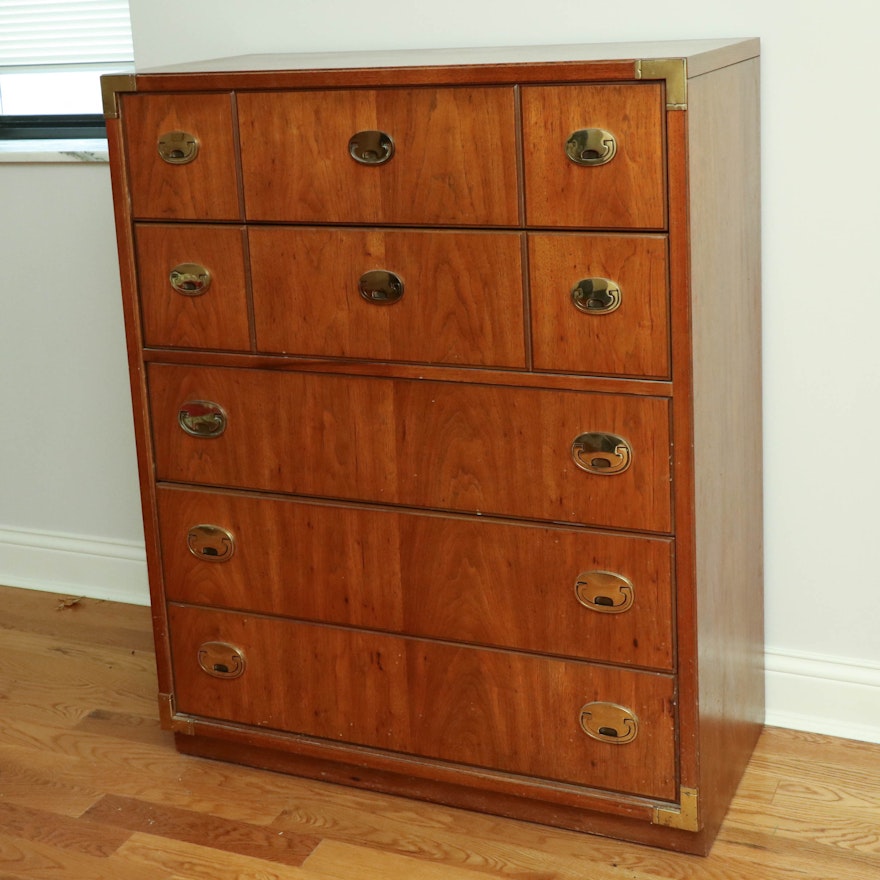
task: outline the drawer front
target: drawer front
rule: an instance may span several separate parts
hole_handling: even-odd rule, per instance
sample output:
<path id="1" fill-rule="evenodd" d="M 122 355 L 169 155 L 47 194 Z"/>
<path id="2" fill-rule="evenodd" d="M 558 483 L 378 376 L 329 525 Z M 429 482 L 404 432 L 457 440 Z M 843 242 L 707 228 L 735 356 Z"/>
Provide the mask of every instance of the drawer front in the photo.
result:
<path id="1" fill-rule="evenodd" d="M 664 378 L 670 373 L 667 250 L 666 236 L 623 235 L 535 234 L 528 235 L 532 342 L 535 369 L 544 370 Z"/>
<path id="2" fill-rule="evenodd" d="M 583 663 L 257 617 L 173 605 L 169 608 L 176 704 L 179 712 L 509 772 L 667 799 L 675 796 L 674 721 L 674 679 L 670 676 L 588 665 Z M 580 725 L 585 710 L 587 727 L 597 719 L 608 740 L 594 739 Z M 620 705 L 627 713 L 595 707 L 596 702 Z"/>
<path id="3" fill-rule="evenodd" d="M 672 540 L 624 536 L 561 528 L 545 528 L 475 519 L 432 516 L 160 487 L 158 495 L 166 594 L 172 600 L 450 640 L 668 670 L 672 669 Z"/>
<path id="4" fill-rule="evenodd" d="M 444 382 L 192 367 L 150 364 L 148 372 L 158 479 L 287 493 L 666 532 L 671 532 L 668 400 L 658 398 L 471 385 Z M 617 473 L 589 473 L 577 465 L 571 448 L 578 437 L 603 431 L 628 443 L 629 466 Z M 193 437 L 179 426 L 180 409 L 190 401 L 211 401 L 224 409 L 222 434 Z M 586 457 L 603 464 L 602 455 Z"/>
<path id="5" fill-rule="evenodd" d="M 182 224 L 142 224 L 135 227 L 135 241 L 144 341 L 147 346 L 160 346 L 247 351 L 251 348 L 247 297 L 244 231 L 243 227 Z"/>
<path id="6" fill-rule="evenodd" d="M 144 95 L 122 95 L 121 112 L 126 134 L 132 213 L 136 219 L 238 220 L 241 216 L 231 94 L 190 94 Z"/>
<path id="7" fill-rule="evenodd" d="M 378 224 L 516 225 L 518 218 L 514 92 L 512 88 L 431 88 L 427 89 L 398 89 L 240 93 L 238 99 L 242 162 L 247 214 L 249 220 Z M 362 132 L 382 132 L 393 142 L 393 151 L 383 164 L 364 164 L 351 156 L 350 142 Z M 354 146 L 359 157 L 389 155 L 386 150 Z"/>
<path id="8" fill-rule="evenodd" d="M 483 233 L 260 227 L 249 231 L 258 348 L 262 351 L 341 357 L 525 368 L 526 363 L 523 309 L 521 237 L 514 233 Z"/>
<path id="9" fill-rule="evenodd" d="M 663 88 L 657 83 L 588 85 L 532 86 L 522 87 L 522 103 L 527 223 L 534 226 L 623 229 L 664 229 L 666 224 Z M 565 147 L 575 132 L 599 132 L 596 144 L 579 145 L 575 153 L 606 161 L 602 164 L 578 164 L 570 159 Z"/>

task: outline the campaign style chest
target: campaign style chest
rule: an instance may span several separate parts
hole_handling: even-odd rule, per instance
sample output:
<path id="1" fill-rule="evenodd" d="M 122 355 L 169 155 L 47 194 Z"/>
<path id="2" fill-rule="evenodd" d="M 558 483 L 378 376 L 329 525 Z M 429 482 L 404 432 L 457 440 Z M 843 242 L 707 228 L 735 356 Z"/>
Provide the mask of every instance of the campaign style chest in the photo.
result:
<path id="1" fill-rule="evenodd" d="M 104 79 L 104 85 L 163 719 L 183 751 L 696 853 L 708 851 L 758 735 L 763 719 L 758 42 L 731 40 L 657 44 L 247 57 Z"/>

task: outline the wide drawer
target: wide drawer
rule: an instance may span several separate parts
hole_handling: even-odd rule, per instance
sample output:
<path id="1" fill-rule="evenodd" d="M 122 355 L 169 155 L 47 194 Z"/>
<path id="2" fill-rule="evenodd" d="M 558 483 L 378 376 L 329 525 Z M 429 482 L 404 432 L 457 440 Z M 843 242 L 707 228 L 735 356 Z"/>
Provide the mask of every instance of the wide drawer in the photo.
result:
<path id="1" fill-rule="evenodd" d="M 228 94 L 126 94 L 122 96 L 121 115 L 125 128 L 132 214 L 137 219 L 169 219 L 236 220 L 242 217 L 239 189 L 232 95 Z"/>
<path id="2" fill-rule="evenodd" d="M 532 233 L 528 235 L 532 349 L 535 369 L 542 370 L 664 378 L 670 373 L 667 247 L 665 235 L 552 234 Z"/>
<path id="3" fill-rule="evenodd" d="M 667 670 L 672 669 L 672 540 L 665 538 L 632 537 L 574 529 L 510 524 L 478 518 L 436 516 L 223 493 L 159 487 L 157 494 L 166 595 L 170 600 L 466 642 Z"/>
<path id="4" fill-rule="evenodd" d="M 335 229 L 304 227 L 254 227 L 249 230 L 257 345 L 260 351 L 357 358 L 514 367 L 526 366 L 523 308 L 522 241 L 517 233 Z"/>
<path id="5" fill-rule="evenodd" d="M 607 229 L 664 229 L 666 224 L 666 185 L 663 87 L 659 83 L 585 84 L 521 87 L 527 224 L 536 226 Z M 580 158 L 574 162 L 569 152 Z"/>
<path id="6" fill-rule="evenodd" d="M 272 221 L 382 224 L 516 225 L 519 219 L 514 90 L 508 87 L 379 89 L 239 93 L 237 101 L 247 219 L 254 221 Z"/>
<path id="7" fill-rule="evenodd" d="M 135 226 L 135 242 L 144 343 L 148 346 L 160 346 L 245 351 L 251 348 L 246 279 L 247 275 L 244 227 L 233 226 L 182 224 L 141 224 Z"/>
<path id="8" fill-rule="evenodd" d="M 665 799 L 675 797 L 675 757 L 674 680 L 671 676 L 589 665 L 585 663 L 224 612 L 171 604 L 169 610 L 176 710 L 182 713 L 525 775 Z"/>
<path id="9" fill-rule="evenodd" d="M 474 385 L 433 381 L 151 364 L 148 373 L 157 476 L 160 480 L 254 489 L 296 494 L 664 532 L 671 532 L 669 401 L 661 398 Z M 595 439 L 607 438 L 610 452 L 589 452 Z M 596 466 L 596 473 L 582 469 L 575 461 Z"/>

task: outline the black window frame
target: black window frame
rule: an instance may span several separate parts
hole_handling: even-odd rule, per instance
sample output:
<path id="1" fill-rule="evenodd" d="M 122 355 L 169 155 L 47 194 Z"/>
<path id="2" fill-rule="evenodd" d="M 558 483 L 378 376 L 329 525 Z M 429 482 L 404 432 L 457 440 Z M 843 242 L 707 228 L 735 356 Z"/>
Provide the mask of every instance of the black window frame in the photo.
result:
<path id="1" fill-rule="evenodd" d="M 60 114 L 8 115 L 0 114 L 0 141 L 64 139 L 106 139 L 106 125 L 102 114 Z"/>

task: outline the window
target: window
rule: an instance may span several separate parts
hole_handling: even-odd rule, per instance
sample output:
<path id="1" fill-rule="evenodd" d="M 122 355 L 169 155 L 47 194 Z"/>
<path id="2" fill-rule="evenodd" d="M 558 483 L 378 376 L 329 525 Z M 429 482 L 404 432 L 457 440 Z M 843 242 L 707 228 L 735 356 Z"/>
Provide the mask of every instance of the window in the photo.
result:
<path id="1" fill-rule="evenodd" d="M 128 0 L 55 0 L 51 2 L 36 0 L 0 0 L 0 138 L 99 137 L 104 134 L 99 77 L 104 73 L 131 71 L 133 57 Z"/>

